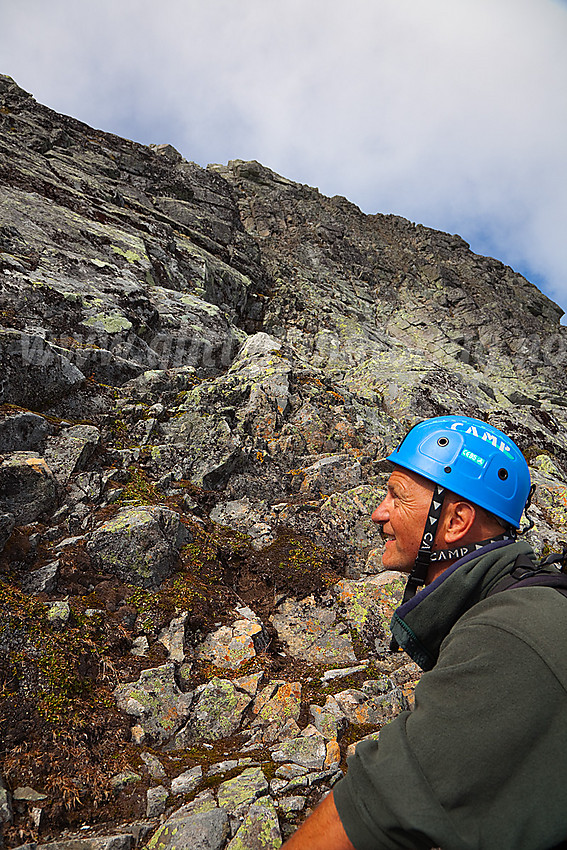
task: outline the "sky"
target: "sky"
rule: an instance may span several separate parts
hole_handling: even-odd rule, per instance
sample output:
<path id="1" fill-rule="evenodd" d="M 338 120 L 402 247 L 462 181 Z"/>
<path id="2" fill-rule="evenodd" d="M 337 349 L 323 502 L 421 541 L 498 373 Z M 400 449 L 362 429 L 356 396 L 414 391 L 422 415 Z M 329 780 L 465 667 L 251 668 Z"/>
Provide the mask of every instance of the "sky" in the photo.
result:
<path id="1" fill-rule="evenodd" d="M 463 237 L 475 252 L 497 258 L 523 274 L 567 310 L 567 0 L 194 0 L 0 0 L 0 69 L 47 106 L 101 129 L 144 143 L 171 143 L 188 159 L 203 165 L 253 158 L 290 179 L 316 187 L 327 196 L 343 195 L 367 213 L 390 213 Z"/>

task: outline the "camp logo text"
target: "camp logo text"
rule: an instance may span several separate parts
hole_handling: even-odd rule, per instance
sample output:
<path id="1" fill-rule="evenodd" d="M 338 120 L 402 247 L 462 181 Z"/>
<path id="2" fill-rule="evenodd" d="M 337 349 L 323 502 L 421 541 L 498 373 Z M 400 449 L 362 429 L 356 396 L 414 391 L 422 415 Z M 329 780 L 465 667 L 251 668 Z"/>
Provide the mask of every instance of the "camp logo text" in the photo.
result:
<path id="1" fill-rule="evenodd" d="M 496 434 L 483 430 L 481 436 L 475 424 L 467 427 L 465 423 L 459 422 L 451 423 L 450 430 L 457 430 L 466 428 L 465 432 L 492 444 L 496 448 L 502 452 L 511 459 L 514 459 L 514 456 L 509 445 L 507 444 Z M 484 460 L 475 455 L 471 452 L 463 451 L 463 454 L 478 463 L 484 463 Z"/>

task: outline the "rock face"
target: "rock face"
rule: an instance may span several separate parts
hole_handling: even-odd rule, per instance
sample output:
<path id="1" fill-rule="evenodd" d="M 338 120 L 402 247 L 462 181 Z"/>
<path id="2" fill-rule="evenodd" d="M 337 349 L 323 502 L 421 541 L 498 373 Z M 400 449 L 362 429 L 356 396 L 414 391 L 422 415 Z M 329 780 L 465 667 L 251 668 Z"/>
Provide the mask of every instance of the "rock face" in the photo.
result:
<path id="1" fill-rule="evenodd" d="M 125 582 L 147 588 L 159 586 L 163 580 L 171 574 L 180 549 L 189 536 L 181 522 L 177 513 L 159 506 L 145 506 L 134 508 L 124 508 L 91 533 L 86 547 L 92 558 L 102 570 L 112 573 Z"/>
<path id="2" fill-rule="evenodd" d="M 381 572 L 382 543 L 369 517 L 388 479 L 387 454 L 411 425 L 429 415 L 456 413 L 483 418 L 511 435 L 525 452 L 536 484 L 529 539 L 540 553 L 567 541 L 566 334 L 559 308 L 520 275 L 495 260 L 473 254 L 464 240 L 388 215 L 366 215 L 342 197 L 327 198 L 252 161 L 199 168 L 166 144 L 147 147 L 101 132 L 41 106 L 8 77 L 0 76 L 0 687 L 0 815 L 6 847 L 51 843 L 60 850 L 131 847 L 276 848 L 340 775 L 353 740 L 371 734 L 411 704 L 417 669 L 406 657 L 388 655 L 388 624 L 403 587 L 399 574 Z"/>

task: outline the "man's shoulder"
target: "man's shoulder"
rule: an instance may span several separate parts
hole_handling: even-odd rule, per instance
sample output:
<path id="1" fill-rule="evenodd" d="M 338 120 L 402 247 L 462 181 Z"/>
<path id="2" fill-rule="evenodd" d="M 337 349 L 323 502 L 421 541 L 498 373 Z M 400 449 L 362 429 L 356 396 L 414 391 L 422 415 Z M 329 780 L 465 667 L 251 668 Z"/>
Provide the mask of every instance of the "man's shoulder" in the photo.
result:
<path id="1" fill-rule="evenodd" d="M 536 652 L 553 671 L 567 688 L 567 657 L 564 649 L 567 644 L 567 598 L 551 587 L 524 587 L 504 591 L 482 600 L 470 608 L 457 622 L 452 631 L 455 636 L 466 633 L 467 642 L 483 641 L 497 642 L 499 632 L 516 638 L 518 652 Z"/>

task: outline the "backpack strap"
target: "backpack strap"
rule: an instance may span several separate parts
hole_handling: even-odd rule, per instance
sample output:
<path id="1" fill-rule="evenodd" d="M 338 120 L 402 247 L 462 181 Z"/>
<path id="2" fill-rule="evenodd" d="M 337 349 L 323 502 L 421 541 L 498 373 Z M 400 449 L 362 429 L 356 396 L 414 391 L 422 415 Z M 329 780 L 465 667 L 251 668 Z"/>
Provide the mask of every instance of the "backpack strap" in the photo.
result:
<path id="1" fill-rule="evenodd" d="M 520 554 L 517 558 L 511 573 L 503 578 L 492 588 L 487 597 L 508 589 L 538 586 L 552 587 L 567 598 L 567 575 L 559 571 L 551 573 L 534 566 L 533 562 L 524 554 Z"/>

